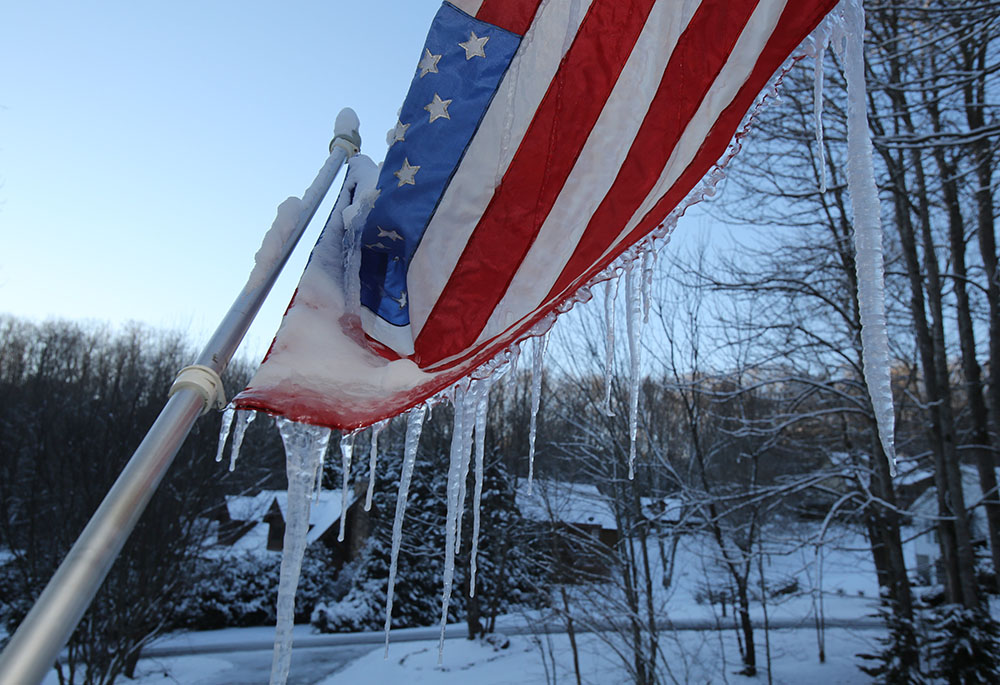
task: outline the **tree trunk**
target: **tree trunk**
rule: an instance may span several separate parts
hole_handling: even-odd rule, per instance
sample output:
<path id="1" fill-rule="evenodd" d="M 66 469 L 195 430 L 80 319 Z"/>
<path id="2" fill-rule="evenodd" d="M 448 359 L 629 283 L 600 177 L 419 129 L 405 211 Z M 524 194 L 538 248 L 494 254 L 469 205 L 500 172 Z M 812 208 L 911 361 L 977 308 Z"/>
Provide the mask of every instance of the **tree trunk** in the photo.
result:
<path id="1" fill-rule="evenodd" d="M 894 178 L 893 199 L 896 210 L 896 223 L 910 287 L 910 307 L 920 359 L 927 402 L 941 401 L 935 370 L 933 344 L 926 316 L 922 276 L 917 252 L 914 232 L 909 212 L 905 183 L 902 178 L 901 164 L 897 162 L 888 151 L 883 156 Z M 958 565 L 955 529 L 948 498 L 949 486 L 943 443 L 943 432 L 938 411 L 929 411 L 929 439 L 934 459 L 934 479 L 939 512 L 942 518 L 937 522 L 939 542 L 947 580 L 946 584 L 949 603 L 961 603 L 961 583 Z"/>
<path id="2" fill-rule="evenodd" d="M 989 357 L 990 375 L 988 383 L 988 393 L 994 433 L 993 444 L 1000 440 L 1000 275 L 998 265 L 992 186 L 993 142 L 984 136 L 976 139 L 971 143 L 975 161 L 977 183 L 975 191 L 979 248 L 986 278 L 986 295 L 989 308 Z M 966 80 L 963 90 L 966 117 L 970 130 L 977 131 L 985 127 L 986 79 L 986 46 L 989 41 L 979 40 L 980 49 L 966 44 L 966 61 L 969 66 L 978 70 L 976 78 Z"/>
<path id="3" fill-rule="evenodd" d="M 485 633 L 481 620 L 481 607 L 479 594 L 470 595 L 470 580 L 467 578 L 463 584 L 466 597 L 466 606 L 468 633 L 468 639 L 472 640 L 484 635 Z"/>
<path id="4" fill-rule="evenodd" d="M 749 611 L 749 599 L 746 580 L 737 584 L 737 598 L 739 618 L 741 628 L 746 646 L 744 657 L 744 668 L 740 674 L 752 677 L 757 674 L 753 627 Z"/>
<path id="5" fill-rule="evenodd" d="M 995 577 L 1000 579 L 1000 495 L 997 491 L 997 482 L 993 458 L 990 447 L 987 406 L 984 400 L 980 366 L 977 358 L 975 336 L 970 302 L 966 286 L 968 274 L 966 269 L 964 224 L 958 191 L 955 180 L 957 171 L 954 165 L 947 164 L 942 149 L 936 148 L 935 156 L 943 181 L 943 188 L 949 216 L 949 239 L 954 275 L 953 289 L 955 297 L 958 333 L 960 339 L 963 373 L 966 384 L 966 393 L 972 425 L 971 438 L 988 525 L 988 535 Z"/>
<path id="6" fill-rule="evenodd" d="M 916 172 L 918 200 L 927 282 L 928 303 L 931 315 L 933 350 L 933 372 L 936 376 L 938 393 L 935 398 L 936 409 L 942 430 L 942 440 L 944 463 L 947 473 L 950 512 L 954 519 L 955 540 L 961 587 L 961 602 L 966 608 L 975 609 L 981 607 L 975 572 L 975 556 L 972 546 L 970 525 L 964 497 L 962 475 L 957 453 L 954 417 L 945 344 L 943 313 L 943 290 L 930 222 L 927 190 L 925 185 L 923 164 L 919 150 L 914 150 L 911 154 Z"/>

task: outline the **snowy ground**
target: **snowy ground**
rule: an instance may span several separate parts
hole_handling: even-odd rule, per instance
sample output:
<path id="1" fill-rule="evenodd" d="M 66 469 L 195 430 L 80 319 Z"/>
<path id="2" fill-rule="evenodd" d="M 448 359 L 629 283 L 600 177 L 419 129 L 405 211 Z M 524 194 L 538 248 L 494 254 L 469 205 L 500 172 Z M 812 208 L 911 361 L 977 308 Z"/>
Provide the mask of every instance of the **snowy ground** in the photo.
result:
<path id="1" fill-rule="evenodd" d="M 825 549 L 820 576 L 815 547 L 804 543 L 813 527 L 803 523 L 803 530 L 782 529 L 794 543 L 771 542 L 764 570 L 768 586 L 777 587 L 795 579 L 798 589 L 769 600 L 768 620 L 781 628 L 770 630 L 771 674 L 776 683 L 866 683 L 870 680 L 859 670 L 857 654 L 872 651 L 883 629 L 873 616 L 878 587 L 864 538 L 844 529 L 828 531 L 836 542 Z M 506 650 L 463 639 L 464 625 L 450 625 L 442 663 L 438 665 L 436 629 L 394 630 L 388 659 L 383 658 L 380 634 L 318 635 L 308 626 L 296 626 L 290 683 L 297 685 L 356 685 L 360 683 L 404 683 L 408 685 L 475 685 L 575 683 L 572 654 L 566 634 L 558 633 L 559 619 L 548 620 L 556 628 L 550 636 L 523 633 L 526 619 L 537 622 L 542 618 L 537 612 L 501 618 L 497 629 L 510 637 Z M 692 536 L 682 539 L 671 586 L 657 589 L 658 616 L 685 630 L 664 631 L 661 648 L 670 671 L 667 682 L 766 683 L 767 646 L 763 629 L 756 629 L 757 657 L 761 672 L 756 679 L 735 675 L 740 666 L 731 610 L 724 618 L 720 607 L 704 601 L 705 586 L 724 587 L 726 575 L 713 560 L 711 540 Z M 192 685 L 236 685 L 268 682 L 275 629 L 263 627 L 171 635 L 156 641 L 140 664 L 137 680 L 119 682 L 137 685 L 181 683 Z M 628 675 L 611 633 L 579 635 L 580 667 L 584 682 L 606 684 L 627 682 Z M 609 616 L 600 597 L 614 594 L 614 586 L 579 596 L 577 619 Z M 826 664 L 819 664 L 815 618 L 821 609 L 826 620 Z M 758 626 L 764 619 L 759 603 L 753 613 Z"/>
<path id="2" fill-rule="evenodd" d="M 546 636 L 513 635 L 505 649 L 458 637 L 446 640 L 442 664 L 438 664 L 438 640 L 391 643 L 388 660 L 380 644 L 296 648 L 289 682 L 293 685 L 355 685 L 371 683 L 404 683 L 408 685 L 539 685 L 575 682 L 571 649 L 564 633 Z M 787 629 L 771 631 L 772 678 L 775 683 L 869 683 L 869 679 L 857 667 L 856 653 L 870 651 L 882 630 L 835 628 L 826 632 L 827 664 L 818 663 L 816 633 L 809 629 Z M 240 685 L 266 682 L 270 671 L 271 649 L 252 651 L 151 658 L 141 660 L 137 680 L 119 679 L 121 684 L 160 685 L 171 683 L 190 685 Z M 668 683 L 767 683 L 765 648 L 759 650 L 762 672 L 754 679 L 734 674 L 740 668 L 734 659 L 737 652 L 733 631 L 681 631 L 665 636 L 663 649 L 670 671 Z M 582 682 L 604 685 L 628 682 L 627 675 L 604 635 L 578 635 Z M 214 631 L 207 640 L 239 640 L 241 630 Z M 55 683 L 54 673 L 45 683 Z"/>
<path id="3" fill-rule="evenodd" d="M 575 682 L 571 649 L 566 635 L 511 637 L 509 648 L 498 650 L 479 642 L 457 639 L 447 640 L 442 663 L 438 664 L 437 641 L 394 644 L 386 660 L 381 647 L 362 657 L 330 678 L 321 681 L 322 685 L 355 685 L 359 683 L 406 683 L 410 685 L 540 685 Z M 880 630 L 833 629 L 827 632 L 828 664 L 818 663 L 815 632 L 800 629 L 776 631 L 772 634 L 772 675 L 775 683 L 866 683 L 871 681 L 856 667 L 855 654 L 869 649 Z M 674 682 L 750 683 L 767 682 L 766 675 L 750 678 L 734 675 L 740 666 L 731 659 L 737 652 L 732 632 L 682 631 L 668 637 L 663 650 Z M 600 635 L 579 636 L 580 668 L 583 682 L 605 685 L 629 682 L 621 662 Z"/>
<path id="4" fill-rule="evenodd" d="M 874 639 L 884 631 L 873 617 L 878 591 L 867 545 L 863 537 L 839 528 L 827 532 L 836 541 L 824 551 L 820 575 L 815 546 L 800 542 L 809 539 L 815 525 L 802 523 L 803 530 L 782 529 L 791 543 L 770 542 L 764 570 L 769 588 L 795 580 L 798 589 L 770 600 L 767 609 L 770 623 L 781 627 L 770 632 L 773 682 L 869 683 L 858 667 L 857 653 L 874 650 Z M 457 684 L 489 685 L 507 683 L 522 685 L 575 682 L 571 649 L 557 617 L 548 620 L 552 635 L 535 635 L 524 630 L 526 620 L 537 624 L 543 618 L 536 612 L 500 618 L 497 631 L 510 637 L 506 650 L 464 639 L 464 625 L 450 626 L 442 664 L 438 665 L 436 629 L 394 630 L 388 659 L 384 659 L 379 634 L 315 635 L 310 626 L 296 626 L 290 684 L 354 685 L 358 683 Z M 664 660 L 676 682 L 767 682 L 764 670 L 767 659 L 764 630 L 756 629 L 757 657 L 763 673 L 756 680 L 734 675 L 740 666 L 731 610 L 723 618 L 720 606 L 705 602 L 705 587 L 725 587 L 726 573 L 713 559 L 711 540 L 691 535 L 682 539 L 670 588 L 656 587 L 657 616 L 685 630 L 663 631 Z M 235 685 L 268 682 L 274 627 L 261 627 L 170 635 L 158 640 L 147 651 L 135 680 L 119 680 L 136 685 L 183 683 L 193 685 Z M 580 666 L 584 683 L 626 683 L 627 673 L 610 633 L 580 634 Z M 614 614 L 614 584 L 602 589 L 589 586 L 590 592 L 577 591 L 576 619 L 596 621 Z M 827 664 L 819 664 L 815 618 L 821 610 L 827 622 L 826 640 Z M 758 626 L 764 619 L 759 603 L 753 613 Z M 660 559 L 653 541 L 649 556 Z M 45 685 L 57 685 L 53 671 Z"/>

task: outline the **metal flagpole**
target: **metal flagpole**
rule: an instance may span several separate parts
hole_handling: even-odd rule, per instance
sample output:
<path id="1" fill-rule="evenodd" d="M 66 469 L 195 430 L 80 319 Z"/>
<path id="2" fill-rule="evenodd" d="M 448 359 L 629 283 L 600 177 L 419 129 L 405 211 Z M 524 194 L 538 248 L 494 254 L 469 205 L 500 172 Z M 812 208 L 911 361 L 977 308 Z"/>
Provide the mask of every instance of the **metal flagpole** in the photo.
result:
<path id="1" fill-rule="evenodd" d="M 330 154 L 316 178 L 302 197 L 302 210 L 292 231 L 283 244 L 277 258 L 262 278 L 250 278 L 194 364 L 182 370 L 172 386 L 170 399 L 87 525 L 0 656 L 0 683 L 23 685 L 39 684 L 53 664 L 95 595 L 121 549 L 197 418 L 212 406 L 225 405 L 220 375 L 228 364 L 283 267 L 345 161 L 361 148 L 357 117 L 351 109 L 343 109 L 337 117 Z"/>

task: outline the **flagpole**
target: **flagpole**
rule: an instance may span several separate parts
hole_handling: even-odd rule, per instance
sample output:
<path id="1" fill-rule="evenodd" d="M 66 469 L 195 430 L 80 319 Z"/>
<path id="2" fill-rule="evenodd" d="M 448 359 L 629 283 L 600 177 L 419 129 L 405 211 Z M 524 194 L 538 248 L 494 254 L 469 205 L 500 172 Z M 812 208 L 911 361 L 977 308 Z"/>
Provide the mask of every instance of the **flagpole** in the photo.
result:
<path id="1" fill-rule="evenodd" d="M 299 217 L 271 263 L 259 264 L 193 365 L 182 370 L 172 386 L 170 399 L 32 608 L 0 654 L 0 683 L 27 685 L 40 683 L 54 663 L 92 600 L 198 416 L 213 406 L 225 405 L 220 375 L 228 364 L 297 243 L 346 160 L 361 148 L 357 117 L 351 109 L 343 109 L 337 117 L 330 154 L 311 186 L 303 195 Z"/>

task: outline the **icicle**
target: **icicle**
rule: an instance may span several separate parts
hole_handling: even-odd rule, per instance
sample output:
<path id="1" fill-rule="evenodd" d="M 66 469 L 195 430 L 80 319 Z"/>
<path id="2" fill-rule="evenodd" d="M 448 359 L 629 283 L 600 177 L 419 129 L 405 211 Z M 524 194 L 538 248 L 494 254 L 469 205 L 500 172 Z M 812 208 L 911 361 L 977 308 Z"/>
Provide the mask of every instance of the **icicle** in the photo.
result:
<path id="1" fill-rule="evenodd" d="M 352 463 L 355 434 L 342 435 L 340 442 L 340 447 L 342 459 L 342 497 L 340 521 L 338 536 L 338 541 L 343 542 L 345 538 L 346 518 L 348 505 L 350 472 Z"/>
<path id="2" fill-rule="evenodd" d="M 314 504 L 318 503 L 322 490 L 325 465 L 326 452 L 324 451 L 320 458 L 316 474 L 316 479 L 314 487 L 313 500 Z"/>
<path id="3" fill-rule="evenodd" d="M 516 387 L 517 379 L 518 362 L 520 358 L 520 344 L 514 344 L 508 351 L 508 361 L 509 365 L 507 381 L 507 388 L 512 390 Z"/>
<path id="4" fill-rule="evenodd" d="M 605 281 L 605 320 L 606 328 L 605 351 L 605 389 L 604 402 L 601 411 L 607 416 L 611 417 L 616 416 L 611 408 L 611 397 L 613 373 L 615 338 L 615 304 L 621 276 Z"/>
<path id="5" fill-rule="evenodd" d="M 475 425 L 475 483 L 473 507 L 473 518 L 472 547 L 470 555 L 470 597 L 474 597 L 476 589 L 477 560 L 480 525 L 480 512 L 484 475 L 485 435 L 490 387 L 490 379 L 485 379 L 486 387 L 479 396 L 476 408 Z"/>
<path id="6" fill-rule="evenodd" d="M 365 511 L 370 511 L 371 508 L 376 477 L 377 458 L 378 450 L 378 437 L 380 433 L 388 423 L 388 419 L 372 426 L 370 455 L 369 460 L 369 480 L 364 507 Z"/>
<path id="7" fill-rule="evenodd" d="M 454 400 L 454 422 L 449 460 L 449 465 L 446 495 L 447 505 L 445 539 L 445 558 L 443 574 L 443 588 L 441 606 L 439 653 L 439 664 L 442 659 L 445 631 L 453 584 L 458 527 L 462 467 L 466 460 L 464 449 L 467 445 L 465 426 L 466 412 L 466 396 L 471 393 L 459 384 L 455 389 Z"/>
<path id="8" fill-rule="evenodd" d="M 256 412 L 251 410 L 237 410 L 236 413 L 235 427 L 233 435 L 233 441 L 230 458 L 229 471 L 234 471 L 235 467 L 245 435 L 246 430 L 256 417 Z"/>
<path id="9" fill-rule="evenodd" d="M 823 194 L 827 191 L 827 176 L 824 145 L 824 133 L 822 121 L 823 109 L 823 95 L 825 74 L 824 69 L 825 52 L 830 40 L 830 28 L 828 23 L 824 23 L 815 30 L 812 38 L 814 54 L 814 120 L 817 148 L 817 159 L 820 169 L 820 189 Z"/>
<path id="10" fill-rule="evenodd" d="M 642 274 L 635 262 L 631 262 L 625 272 L 626 288 L 627 312 L 626 317 L 630 365 L 629 424 L 630 445 L 629 450 L 629 467 L 628 476 L 630 480 L 634 478 L 634 464 L 636 453 L 636 443 L 638 412 L 638 402 L 640 381 L 641 339 L 642 320 L 641 315 L 641 284 Z"/>
<path id="11" fill-rule="evenodd" d="M 387 660 L 393 601 L 393 594 L 397 569 L 397 561 L 402 538 L 402 527 L 407 501 L 408 491 L 412 477 L 419 441 L 427 411 L 426 405 L 420 405 L 410 410 L 407 415 L 407 425 L 404 446 L 404 456 L 401 472 L 392 532 L 392 544 L 386 602 L 385 637 L 385 657 Z"/>
<path id="12" fill-rule="evenodd" d="M 221 462 L 223 457 L 224 447 L 230 431 L 234 416 L 235 411 L 232 405 L 228 405 L 225 409 L 222 416 L 220 430 L 216 462 Z"/>
<path id="13" fill-rule="evenodd" d="M 455 545 L 456 555 L 461 551 L 461 535 L 465 504 L 467 493 L 467 478 L 471 460 L 472 442 L 472 436 L 475 424 L 475 413 L 478 403 L 478 396 L 485 384 L 486 380 L 473 380 L 469 390 L 463 403 L 462 442 L 462 461 L 460 469 L 460 480 L 457 513 Z"/>
<path id="14" fill-rule="evenodd" d="M 531 407 L 529 433 L 529 472 L 527 489 L 528 495 L 532 493 L 533 468 L 537 422 L 537 417 L 540 401 L 544 356 L 547 343 L 548 333 L 534 338 L 533 345 L 531 400 Z"/>
<path id="15" fill-rule="evenodd" d="M 891 475 L 896 473 L 894 442 L 894 416 L 890 369 L 890 353 L 887 333 L 884 298 L 884 275 L 880 208 L 872 158 L 872 145 L 867 122 L 863 46 L 865 20 L 860 0 L 846 0 L 842 4 L 845 34 L 844 58 L 848 95 L 848 145 L 847 178 L 852 208 L 855 239 L 859 310 L 862 327 L 861 336 L 865 378 L 872 402 L 881 444 L 889 462 Z"/>
<path id="16" fill-rule="evenodd" d="M 319 462 L 327 447 L 331 431 L 327 428 L 294 423 L 280 416 L 276 421 L 285 448 L 288 486 L 284 537 L 277 605 L 276 635 L 270 685 L 283 685 L 287 680 L 291 659 L 292 633 L 294 621 L 294 599 L 306 543 L 309 525 L 310 499 Z"/>
<path id="17" fill-rule="evenodd" d="M 656 258 L 656 252 L 651 242 L 643 249 L 642 256 L 642 289 L 643 311 L 643 323 L 648 323 L 651 304 L 651 294 L 654 269 Z"/>

